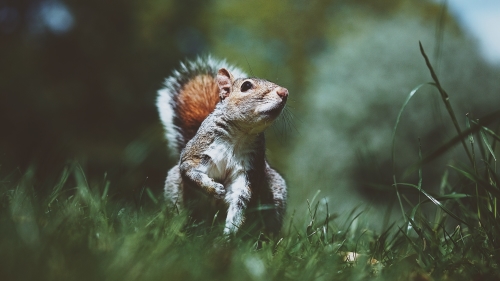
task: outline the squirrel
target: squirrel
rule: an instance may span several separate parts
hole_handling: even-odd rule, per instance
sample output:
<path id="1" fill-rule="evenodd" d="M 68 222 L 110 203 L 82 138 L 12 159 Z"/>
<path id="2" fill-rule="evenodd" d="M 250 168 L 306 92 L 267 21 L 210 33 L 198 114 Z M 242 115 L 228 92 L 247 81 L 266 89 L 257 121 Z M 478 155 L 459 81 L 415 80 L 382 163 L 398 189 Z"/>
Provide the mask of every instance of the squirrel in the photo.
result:
<path id="1" fill-rule="evenodd" d="M 259 227 L 258 231 L 270 236 L 275 235 L 280 231 L 286 207 L 287 190 L 285 181 L 281 175 L 269 166 L 265 156 L 265 142 L 264 131 L 278 117 L 285 106 L 288 95 L 288 90 L 269 81 L 257 78 L 250 78 L 240 69 L 226 64 L 226 60 L 216 60 L 209 56 L 184 63 L 165 80 L 164 87 L 158 91 L 157 106 L 171 153 L 180 157 L 178 164 L 169 170 L 165 184 L 165 196 L 167 203 L 179 210 L 187 210 L 193 220 L 210 224 L 216 217 L 226 213 L 223 232 L 225 236 L 235 235 L 242 226 Z"/>

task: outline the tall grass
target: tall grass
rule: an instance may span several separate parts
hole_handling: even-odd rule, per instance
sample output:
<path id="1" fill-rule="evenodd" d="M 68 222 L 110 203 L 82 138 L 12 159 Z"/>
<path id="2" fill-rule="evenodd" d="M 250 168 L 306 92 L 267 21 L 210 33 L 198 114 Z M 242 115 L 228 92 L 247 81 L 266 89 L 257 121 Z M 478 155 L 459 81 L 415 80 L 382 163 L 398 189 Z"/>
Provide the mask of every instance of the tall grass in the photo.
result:
<path id="1" fill-rule="evenodd" d="M 0 182 L 0 280 L 7 280 L 456 280 L 500 280 L 500 255 L 498 199 L 500 195 L 496 153 L 500 139 L 498 129 L 499 111 L 478 119 L 468 116 L 465 129 L 461 128 L 450 104 L 448 95 L 441 86 L 422 48 L 422 52 L 434 80 L 431 84 L 442 97 L 458 135 L 430 153 L 420 152 L 420 159 L 415 159 L 415 165 L 407 168 L 407 173 L 418 172 L 418 182 L 399 181 L 404 175 L 393 175 L 395 193 L 400 188 L 413 188 L 422 195 L 416 204 L 399 195 L 402 218 L 379 233 L 370 229 L 364 215 L 365 210 L 354 208 L 349 214 L 337 215 L 318 194 L 307 201 L 309 209 L 303 214 L 292 212 L 279 237 L 272 241 L 259 241 L 254 237 L 238 237 L 228 242 L 221 238 L 219 226 L 203 227 L 189 221 L 186 215 L 167 210 L 160 200 L 147 190 L 142 193 L 138 204 L 111 200 L 108 193 L 110 183 L 90 184 L 79 165 L 70 165 L 61 173 L 60 180 L 48 195 L 41 197 L 35 191 L 32 173 L 28 171 L 19 181 L 13 182 L 7 178 Z M 450 165 L 444 174 L 438 188 L 423 186 L 422 166 L 443 155 L 460 143 L 469 162 Z M 394 127 L 393 147 L 397 140 L 397 126 L 406 106 L 418 91 L 418 86 L 406 100 Z M 460 174 L 460 180 L 452 182 L 447 179 L 450 172 Z M 395 154 L 392 163 L 397 166 Z"/>

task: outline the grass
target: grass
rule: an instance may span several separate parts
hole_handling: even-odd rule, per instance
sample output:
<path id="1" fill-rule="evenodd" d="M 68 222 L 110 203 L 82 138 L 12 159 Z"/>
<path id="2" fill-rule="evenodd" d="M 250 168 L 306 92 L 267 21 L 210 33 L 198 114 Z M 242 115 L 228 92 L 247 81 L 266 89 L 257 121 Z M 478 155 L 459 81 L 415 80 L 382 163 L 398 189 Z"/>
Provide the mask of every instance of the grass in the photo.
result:
<path id="1" fill-rule="evenodd" d="M 461 130 L 445 91 L 441 86 L 422 48 L 422 52 L 434 80 L 431 85 L 437 88 L 451 117 L 457 136 L 428 154 L 421 153 L 414 166 L 408 168 L 407 173 L 417 172 L 420 178 L 416 183 L 398 181 L 399 176 L 394 173 L 394 187 L 399 196 L 402 218 L 379 233 L 371 230 L 362 210 L 355 209 L 344 216 L 332 215 L 327 202 L 313 198 L 307 202 L 309 207 L 305 214 L 291 214 L 278 239 L 259 244 L 256 237 L 238 237 L 229 242 L 221 238 L 219 226 L 203 229 L 188 220 L 185 214 L 176 215 L 148 190 L 141 194 L 140 204 L 111 200 L 108 194 L 109 182 L 89 184 L 82 170 L 76 165 L 69 165 L 61 174 L 59 183 L 54 186 L 51 193 L 41 196 L 35 192 L 32 173 L 28 171 L 19 181 L 11 181 L 7 178 L 0 182 L 0 280 L 500 280 L 500 225 L 498 206 L 500 195 L 496 156 L 497 146 L 500 139 L 498 129 L 487 128 L 500 120 L 500 111 L 478 119 L 468 118 L 465 130 Z M 443 176 L 438 189 L 422 185 L 422 166 L 439 157 L 460 143 L 468 163 L 450 166 Z M 412 203 L 399 193 L 404 187 L 418 191 L 421 196 L 418 202 Z M 394 128 L 393 147 L 401 114 L 413 95 L 418 92 L 419 86 L 408 95 Z M 460 175 L 460 181 L 449 181 L 449 172 Z"/>

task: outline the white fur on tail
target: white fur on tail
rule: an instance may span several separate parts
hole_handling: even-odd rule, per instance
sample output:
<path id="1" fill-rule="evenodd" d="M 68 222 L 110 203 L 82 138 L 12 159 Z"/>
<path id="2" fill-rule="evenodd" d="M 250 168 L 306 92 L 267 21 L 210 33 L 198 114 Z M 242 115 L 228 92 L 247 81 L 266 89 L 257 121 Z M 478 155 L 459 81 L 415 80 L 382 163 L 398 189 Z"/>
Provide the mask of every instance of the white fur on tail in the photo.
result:
<path id="1" fill-rule="evenodd" d="M 173 99 L 179 92 L 182 88 L 184 83 L 193 77 L 202 74 L 208 74 L 216 78 L 217 73 L 220 68 L 226 68 L 232 73 L 235 78 L 244 78 L 249 76 L 245 72 L 238 68 L 227 64 L 226 60 L 221 60 L 215 59 L 210 56 L 196 58 L 196 61 L 189 61 L 181 64 L 179 69 L 174 71 L 171 76 L 165 79 L 164 87 L 158 91 L 157 106 L 161 120 L 165 129 L 165 135 L 168 142 L 169 149 L 171 154 L 176 157 L 178 156 L 183 147 L 189 140 L 184 140 L 179 128 L 174 123 L 174 118 L 178 115 L 175 109 Z"/>

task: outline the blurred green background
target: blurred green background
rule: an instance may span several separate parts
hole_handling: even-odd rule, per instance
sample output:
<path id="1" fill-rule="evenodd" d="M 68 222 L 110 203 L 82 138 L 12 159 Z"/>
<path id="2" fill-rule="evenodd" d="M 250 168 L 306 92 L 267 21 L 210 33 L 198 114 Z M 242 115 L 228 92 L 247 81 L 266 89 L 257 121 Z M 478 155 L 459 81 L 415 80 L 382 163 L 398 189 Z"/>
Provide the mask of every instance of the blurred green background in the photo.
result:
<path id="1" fill-rule="evenodd" d="M 36 174 L 35 189 L 41 193 L 56 182 L 65 165 L 76 162 L 81 165 L 91 183 L 109 180 L 111 185 L 110 195 L 120 199 L 136 200 L 144 186 L 160 195 L 167 171 L 177 160 L 169 157 L 155 105 L 156 91 L 162 87 L 163 80 L 182 60 L 208 54 L 223 58 L 252 74 L 275 82 L 289 89 L 288 114 L 268 131 L 268 156 L 272 165 L 282 172 L 290 186 L 290 208 L 305 208 L 305 198 L 309 198 L 318 191 L 338 211 L 357 204 L 392 206 L 395 198 L 392 182 L 390 138 L 397 114 L 408 93 L 417 85 L 432 80 L 418 49 L 418 40 L 422 41 L 464 125 L 467 111 L 477 118 L 497 108 L 500 101 L 500 71 L 479 56 L 477 44 L 465 33 L 441 2 L 408 0 L 316 0 L 197 1 L 193 0 L 104 1 L 48 0 L 0 0 L 0 174 L 12 180 L 33 168 Z M 418 137 L 424 151 L 429 151 L 454 135 L 449 119 L 442 108 L 436 91 L 429 87 L 422 90 L 405 113 L 397 136 L 398 174 L 418 159 Z M 426 187 L 432 188 L 446 169 L 445 163 L 437 162 L 424 170 Z"/>

